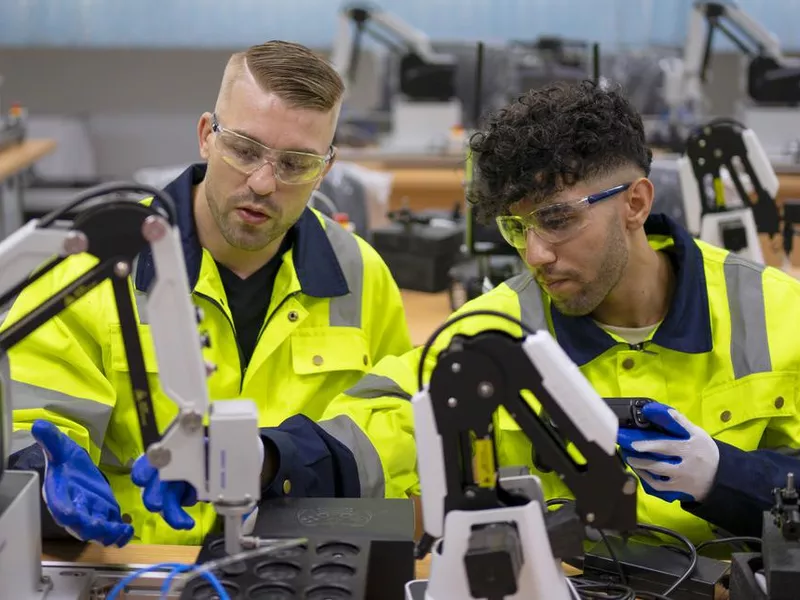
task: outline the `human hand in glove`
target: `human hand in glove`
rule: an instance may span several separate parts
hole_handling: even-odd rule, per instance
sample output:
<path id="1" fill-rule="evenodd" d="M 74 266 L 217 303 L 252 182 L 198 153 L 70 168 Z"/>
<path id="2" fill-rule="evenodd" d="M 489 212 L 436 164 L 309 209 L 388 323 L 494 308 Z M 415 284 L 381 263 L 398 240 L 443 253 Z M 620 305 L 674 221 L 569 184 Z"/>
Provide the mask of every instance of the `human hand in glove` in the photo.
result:
<path id="1" fill-rule="evenodd" d="M 131 477 L 133 484 L 143 488 L 142 496 L 143 504 L 149 511 L 161 514 L 162 518 L 175 530 L 189 530 L 194 527 L 195 521 L 184 508 L 197 504 L 197 492 L 193 486 L 185 481 L 162 481 L 157 470 L 149 461 L 145 453 L 136 460 L 132 468 Z M 248 534 L 253 530 L 257 513 L 257 507 L 243 518 L 244 523 L 243 533 Z M 261 460 L 263 463 L 263 441 L 259 445 L 261 452 Z"/>
<path id="2" fill-rule="evenodd" d="M 646 492 L 667 501 L 702 502 L 710 490 L 716 475 L 719 459 L 719 451 L 717 445 L 707 432 L 690 422 L 684 415 L 672 408 L 661 403 L 651 402 L 642 407 L 642 415 L 657 428 L 651 429 L 619 428 L 618 443 L 624 460 L 638 475 Z"/>
<path id="3" fill-rule="evenodd" d="M 32 425 L 31 434 L 42 449 L 45 457 L 45 469 L 42 490 L 43 498 L 55 522 L 81 541 L 94 541 L 106 546 L 124 546 L 129 542 L 135 531 L 131 525 L 122 521 L 120 509 L 109 484 L 98 468 L 92 461 L 88 453 L 51 423 L 43 420 L 37 420 Z"/>

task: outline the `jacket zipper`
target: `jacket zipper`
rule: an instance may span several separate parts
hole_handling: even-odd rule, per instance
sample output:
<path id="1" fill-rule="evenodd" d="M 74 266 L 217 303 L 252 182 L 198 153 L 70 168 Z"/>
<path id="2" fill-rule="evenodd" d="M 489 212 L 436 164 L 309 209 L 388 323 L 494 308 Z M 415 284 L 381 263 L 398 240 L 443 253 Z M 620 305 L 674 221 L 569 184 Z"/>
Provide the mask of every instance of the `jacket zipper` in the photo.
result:
<path id="1" fill-rule="evenodd" d="M 196 291 L 193 293 L 206 300 L 219 310 L 230 324 L 237 349 L 240 366 L 240 387 L 239 392 L 241 393 L 243 386 L 243 381 L 247 367 L 244 363 L 243 353 L 238 341 L 236 334 L 235 326 L 231 318 L 227 314 L 221 304 L 211 297 Z"/>

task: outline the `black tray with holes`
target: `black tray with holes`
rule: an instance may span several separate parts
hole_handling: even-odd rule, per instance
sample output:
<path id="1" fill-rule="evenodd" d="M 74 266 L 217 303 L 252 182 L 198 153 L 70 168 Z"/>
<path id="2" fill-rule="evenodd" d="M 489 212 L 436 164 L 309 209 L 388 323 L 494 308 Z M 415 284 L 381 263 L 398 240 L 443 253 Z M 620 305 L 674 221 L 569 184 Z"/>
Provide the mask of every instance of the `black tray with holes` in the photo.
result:
<path id="1" fill-rule="evenodd" d="M 353 538 L 346 539 L 325 537 L 311 538 L 301 546 L 286 548 L 263 554 L 229 567 L 222 567 L 214 571 L 231 600 L 365 600 L 366 596 L 370 544 L 368 540 Z M 219 596 L 206 578 L 196 577 L 182 591 L 180 600 L 219 600 Z M 208 536 L 196 561 L 200 564 L 224 557 L 224 540 L 217 536 Z"/>

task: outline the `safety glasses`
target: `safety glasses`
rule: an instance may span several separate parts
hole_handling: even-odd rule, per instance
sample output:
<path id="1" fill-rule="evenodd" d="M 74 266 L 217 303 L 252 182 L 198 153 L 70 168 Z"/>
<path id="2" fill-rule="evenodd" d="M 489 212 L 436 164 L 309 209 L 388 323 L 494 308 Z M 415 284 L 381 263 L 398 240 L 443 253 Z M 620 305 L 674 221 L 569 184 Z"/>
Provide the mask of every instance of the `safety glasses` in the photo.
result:
<path id="1" fill-rule="evenodd" d="M 625 183 L 585 197 L 578 200 L 547 205 L 539 208 L 524 216 L 505 215 L 497 217 L 496 222 L 503 237 L 511 246 L 520 250 L 526 249 L 528 232 L 532 230 L 544 241 L 553 245 L 564 243 L 574 238 L 585 228 L 589 221 L 588 210 L 592 205 L 627 190 L 633 183 Z"/>
<path id="2" fill-rule="evenodd" d="M 284 184 L 301 184 L 313 182 L 322 176 L 327 165 L 334 156 L 333 146 L 325 156 L 304 152 L 272 149 L 252 139 L 225 128 L 219 124 L 216 114 L 212 114 L 212 130 L 215 135 L 214 145 L 224 161 L 242 174 L 250 176 L 268 163 L 273 167 L 275 177 Z"/>

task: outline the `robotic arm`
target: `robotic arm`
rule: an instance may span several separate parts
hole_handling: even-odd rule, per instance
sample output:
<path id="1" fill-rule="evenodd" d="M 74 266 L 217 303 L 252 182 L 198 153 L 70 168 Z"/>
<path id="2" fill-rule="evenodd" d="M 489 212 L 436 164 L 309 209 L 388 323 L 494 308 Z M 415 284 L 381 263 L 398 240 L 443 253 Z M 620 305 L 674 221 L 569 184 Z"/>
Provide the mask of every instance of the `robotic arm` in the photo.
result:
<path id="1" fill-rule="evenodd" d="M 410 98 L 421 100 L 446 100 L 455 96 L 455 76 L 457 65 L 454 57 L 436 52 L 425 34 L 379 8 L 366 5 L 353 5 L 343 9 L 340 15 L 331 61 L 338 73 L 350 84 L 354 80 L 360 55 L 363 34 L 368 33 L 389 48 L 402 54 L 400 70 L 400 91 Z"/>
<path id="2" fill-rule="evenodd" d="M 783 57 L 778 39 L 733 3 L 717 2 L 695 2 L 691 13 L 683 59 L 667 60 L 661 65 L 665 73 L 665 90 L 668 104 L 674 111 L 682 107 L 696 108 L 703 103 L 703 86 L 706 82 L 715 31 L 719 30 L 735 44 L 737 48 L 751 58 L 748 74 L 748 94 L 757 103 L 794 104 L 800 102 L 800 65 Z"/>
<path id="3" fill-rule="evenodd" d="M 570 592 L 557 560 L 582 554 L 583 522 L 604 530 L 631 531 L 636 528 L 636 482 L 616 452 L 618 418 L 547 331 L 540 331 L 521 340 L 499 331 L 486 331 L 471 337 L 455 336 L 447 349 L 440 353 L 428 386 L 413 398 L 425 534 L 440 539 L 434 547 L 427 600 L 486 598 L 569 600 Z M 526 473 L 509 479 L 497 468 L 498 412 L 502 407 L 531 441 L 539 461 L 558 473 L 576 496 L 576 513 L 571 523 L 547 523 L 555 514 L 545 512 L 538 480 Z M 538 415 L 522 396 L 532 393 L 547 415 Z M 565 439 L 575 445 L 570 451 Z"/>
<path id="4" fill-rule="evenodd" d="M 687 227 L 691 233 L 710 243 L 747 256 L 758 263 L 766 262 L 757 235 L 762 234 L 771 239 L 779 233 L 782 218 L 775 200 L 780 185 L 774 168 L 754 131 L 731 119 L 715 119 L 695 129 L 687 139 L 685 154 L 678 159 L 679 178 L 687 216 Z M 726 201 L 722 170 L 727 172 L 741 202 L 741 207 L 732 206 Z M 784 251 L 788 252 L 792 237 L 791 230 L 785 231 Z M 748 179 L 752 194 L 745 186 L 744 176 Z"/>
<path id="5" fill-rule="evenodd" d="M 159 469 L 161 480 L 187 480 L 197 491 L 199 501 L 210 501 L 226 519 L 226 550 L 232 554 L 241 549 L 241 516 L 251 510 L 260 497 L 260 470 L 257 413 L 252 401 L 239 400 L 210 404 L 206 381 L 209 368 L 204 362 L 196 328 L 200 318 L 193 306 L 172 199 L 164 192 L 146 185 L 110 183 L 91 188 L 66 206 L 40 220 L 32 220 L 0 243 L 0 308 L 72 254 L 88 253 L 97 259 L 96 265 L 0 333 L 0 357 L 25 337 L 107 279 L 113 287 L 144 446 L 151 463 Z M 138 255 L 148 247 L 152 253 L 157 276 L 147 296 L 147 309 L 159 370 L 160 384 L 165 394 L 178 405 L 178 415 L 161 438 L 157 427 L 128 278 Z M 108 200 L 80 211 L 73 222 L 58 220 L 61 216 L 91 200 L 117 192 L 147 193 L 155 196 L 152 206 L 126 200 Z M 5 409 L 9 413 L 13 406 L 3 388 Z M 252 438 L 252 445 L 241 442 Z M 208 419 L 208 433 L 203 427 Z"/>

